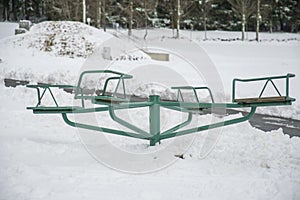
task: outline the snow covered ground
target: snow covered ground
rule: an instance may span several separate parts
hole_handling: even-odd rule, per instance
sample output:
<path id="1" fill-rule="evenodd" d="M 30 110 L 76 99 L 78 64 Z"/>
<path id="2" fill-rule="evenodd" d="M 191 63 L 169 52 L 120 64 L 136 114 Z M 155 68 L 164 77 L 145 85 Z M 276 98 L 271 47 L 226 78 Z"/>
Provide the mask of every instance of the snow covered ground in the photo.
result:
<path id="1" fill-rule="evenodd" d="M 0 147 L 0 199 L 157 199 L 299 199 L 300 184 L 300 139 L 296 137 L 290 138 L 280 130 L 267 133 L 254 128 L 247 122 L 176 139 L 174 142 L 164 142 L 158 146 L 149 148 L 145 142 L 114 136 L 107 136 L 108 141 L 122 152 L 129 152 L 132 156 L 126 157 L 107 151 L 99 152 L 105 157 L 116 163 L 110 167 L 118 169 L 114 170 L 100 163 L 87 150 L 89 144 L 82 145 L 82 141 L 86 141 L 82 132 L 66 125 L 58 115 L 35 115 L 24 109 L 36 103 L 36 91 L 23 87 L 7 88 L 0 84 L 0 116 L 1 120 Z M 293 73 L 297 75 L 291 82 L 291 96 L 300 99 L 299 89 L 300 81 L 299 77 L 300 51 L 299 34 L 262 34 L 263 43 L 249 42 L 212 40 L 202 41 L 203 33 L 183 31 L 186 39 L 182 39 L 176 46 L 171 38 L 172 30 L 151 30 L 148 34 L 149 43 L 136 42 L 141 46 L 158 44 L 166 49 L 181 48 L 183 52 L 196 47 L 190 44 L 190 37 L 194 38 L 196 44 L 203 48 L 213 63 L 205 59 L 205 63 L 217 69 L 208 69 L 204 74 L 214 70 L 218 72 L 216 80 L 220 78 L 224 95 L 218 99 L 230 101 L 232 78 L 237 77 L 243 78 Z M 77 36 L 84 37 L 92 49 L 113 37 L 109 34 L 77 23 L 76 28 L 69 34 L 63 34 L 73 29 L 69 22 L 64 22 L 55 32 L 55 41 L 62 39 L 75 42 L 70 51 L 79 53 L 72 54 L 66 53 L 60 54 L 61 42 L 51 45 L 51 52 L 45 51 L 35 44 L 45 45 L 45 28 L 52 26 L 41 25 L 34 27 L 32 32 L 23 35 L 6 37 L 13 34 L 11 24 L 0 23 L 1 38 L 0 42 L 0 79 L 13 78 L 35 82 L 42 82 L 74 84 L 79 71 L 96 63 L 100 59 L 97 54 L 85 60 L 90 50 L 76 45 Z M 300 105 L 297 101 L 293 106 L 278 108 L 267 108 L 259 111 L 300 119 Z M 118 68 L 120 63 L 125 65 L 136 66 L 146 62 L 149 66 L 159 66 L 163 63 L 148 60 L 150 59 L 140 51 L 133 53 L 143 58 L 141 62 L 117 61 L 114 67 Z M 155 166 L 156 163 L 158 168 L 151 173 L 134 174 L 121 172 L 117 170 L 126 171 L 126 167 L 145 166 Z M 209 38 L 238 38 L 240 33 L 216 32 L 208 32 Z M 65 103 L 72 102 L 72 95 L 56 90 L 58 101 Z M 177 116 L 163 112 L 163 125 L 173 124 L 178 120 Z M 195 123 L 221 119 L 211 114 L 206 116 L 197 116 Z M 133 91 L 141 94 L 153 92 L 146 86 L 132 86 Z M 147 117 L 138 109 L 132 116 L 131 120 L 138 122 Z M 203 156 L 205 144 L 211 141 L 217 143 L 207 156 Z M 169 63 L 177 66 L 186 64 L 179 56 Z M 108 117 L 103 116 L 102 123 L 112 127 L 119 127 L 109 121 Z M 258 90 L 255 86 L 251 86 L 246 89 L 251 95 Z M 144 31 L 133 31 L 137 37 L 143 37 Z M 87 138 L 97 138 L 94 133 L 86 132 Z M 135 155 L 144 156 L 146 160 L 132 159 Z M 172 161 L 164 166 L 160 165 L 165 159 Z M 173 156 L 180 153 L 184 154 L 182 159 Z M 163 81 L 164 77 L 159 74 L 155 78 Z M 141 74 L 141 70 L 131 71 L 137 75 Z M 190 76 L 183 71 L 182 77 Z M 161 88 L 171 83 L 166 81 Z M 143 73 L 147 73 L 146 68 L 142 68 Z M 134 80 L 136 85 L 142 80 Z M 188 149 L 185 145 L 192 141 Z M 189 55 L 198 55 L 190 51 Z M 167 150 L 171 154 L 164 154 Z"/>

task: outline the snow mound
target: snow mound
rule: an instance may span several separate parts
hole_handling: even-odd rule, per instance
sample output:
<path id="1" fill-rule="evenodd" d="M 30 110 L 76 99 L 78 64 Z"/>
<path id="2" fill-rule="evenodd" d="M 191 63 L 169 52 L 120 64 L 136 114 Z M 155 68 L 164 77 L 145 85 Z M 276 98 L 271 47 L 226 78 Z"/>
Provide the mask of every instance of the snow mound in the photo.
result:
<path id="1" fill-rule="evenodd" d="M 34 48 L 40 51 L 45 52 L 49 52 L 57 56 L 64 56 L 72 58 L 77 57 L 83 57 L 85 58 L 93 52 L 97 44 L 99 44 L 111 37 L 111 35 L 103 32 L 95 28 L 84 24 L 79 22 L 59 21 L 47 21 L 34 25 L 31 30 L 27 33 L 22 35 L 15 36 L 8 38 L 8 42 L 12 42 L 16 46 L 22 46 L 26 48 Z"/>
<path id="2" fill-rule="evenodd" d="M 137 175 L 123 174 L 105 167 L 92 159 L 80 142 L 76 129 L 66 126 L 61 118 L 55 115 L 34 115 L 23 108 L 36 102 L 36 91 L 24 87 L 8 88 L 0 85 L 1 100 L 0 109 L 1 128 L 0 137 L 0 181 L 1 199 L 93 199 L 99 199 L 99 194 L 105 199 L 141 199 L 138 193 L 149 199 L 237 199 L 243 196 L 243 199 L 271 199 L 275 200 L 288 199 L 299 199 L 300 175 L 300 138 L 296 137 L 290 138 L 282 133 L 282 129 L 266 133 L 258 130 L 246 122 L 223 128 L 217 143 L 208 156 L 203 159 L 200 155 L 204 142 L 213 141 L 221 129 L 216 129 L 196 134 L 193 143 L 185 154 L 183 151 L 182 159 L 178 159 L 172 166 L 156 172 Z M 140 142 L 119 136 L 106 136 L 119 147 L 132 152 L 147 153 L 150 149 L 144 140 Z M 166 123 L 172 123 L 178 120 L 176 115 L 166 110 L 162 110 L 162 117 L 165 113 Z M 217 116 L 195 115 L 203 124 L 212 120 L 219 120 Z M 55 93 L 64 103 L 72 99 L 72 95 L 66 94 L 59 90 Z M 133 113 L 142 126 L 142 119 L 148 118 L 144 113 L 134 109 Z M 103 115 L 102 123 L 113 128 L 118 128 L 111 121 L 110 117 Z M 179 142 L 174 150 L 180 149 L 180 145 L 193 135 L 178 137 Z M 121 154 L 115 155 L 107 150 L 101 152 L 108 156 L 116 156 L 117 159 L 122 160 Z M 120 188 L 120 192 L 116 193 L 110 192 L 113 187 Z M 152 148 L 161 148 L 168 142 L 166 141 Z M 243 116 L 239 114 L 234 116 L 228 116 L 227 120 Z M 141 164 L 132 158 L 131 164 Z M 45 95 L 46 101 L 51 100 L 51 96 Z M 162 156 L 158 156 L 155 160 L 160 160 Z M 154 198 L 152 192 L 156 191 Z"/>

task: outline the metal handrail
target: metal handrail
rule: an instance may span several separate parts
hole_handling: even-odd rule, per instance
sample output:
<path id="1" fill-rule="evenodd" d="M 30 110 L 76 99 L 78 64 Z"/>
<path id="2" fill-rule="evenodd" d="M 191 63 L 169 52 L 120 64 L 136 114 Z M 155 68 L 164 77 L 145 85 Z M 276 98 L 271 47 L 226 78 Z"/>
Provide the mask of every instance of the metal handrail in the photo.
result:
<path id="1" fill-rule="evenodd" d="M 274 76 L 258 78 L 244 79 L 239 79 L 237 78 L 233 79 L 232 84 L 232 102 L 236 102 L 236 82 L 247 82 L 262 81 L 266 80 L 266 82 L 264 85 L 263 89 L 262 89 L 258 98 L 261 98 L 263 93 L 264 92 L 266 87 L 269 82 L 271 82 L 276 91 L 279 95 L 280 96 L 282 96 L 277 87 L 273 81 L 273 80 L 280 79 L 286 79 L 286 89 L 285 94 L 286 92 L 286 98 L 289 99 L 289 79 L 296 76 L 295 75 L 295 74 L 288 73 L 287 75 L 283 76 Z"/>
<path id="2" fill-rule="evenodd" d="M 199 103 L 200 102 L 199 99 L 197 92 L 197 90 L 208 90 L 212 103 L 214 103 L 215 102 L 211 91 L 209 87 L 204 86 L 200 87 L 186 86 L 174 86 L 176 87 L 171 87 L 171 89 L 177 89 L 178 91 L 177 102 L 179 99 L 179 95 L 181 96 L 182 100 L 183 101 L 184 101 L 182 95 L 181 90 L 193 90 L 194 96 L 195 94 L 196 101 Z"/>
<path id="3" fill-rule="evenodd" d="M 83 96 L 81 86 L 82 80 L 84 75 L 89 74 L 108 74 L 117 75 L 119 76 L 115 76 L 107 78 L 104 84 L 104 86 L 102 94 L 103 96 L 105 93 L 107 88 L 108 82 L 112 80 L 119 79 L 119 82 L 122 78 L 122 80 L 126 79 L 130 79 L 134 77 L 133 76 L 123 73 L 110 70 L 92 70 L 88 71 L 85 71 L 81 73 L 79 78 L 77 86 L 75 92 L 75 99 L 90 99 L 93 97 L 84 95 Z M 124 96 L 126 96 L 125 91 L 125 87 L 123 87 L 124 92 Z M 119 87 L 119 83 L 116 86 Z M 115 91 L 117 91 L 117 87 L 116 89 Z"/>
<path id="4" fill-rule="evenodd" d="M 293 74 L 288 74 L 285 76 L 277 76 L 261 78 L 243 79 L 234 79 L 232 84 L 233 94 L 233 103 L 215 103 L 213 97 L 211 90 L 207 87 L 178 86 L 171 89 L 178 89 L 178 100 L 182 90 L 193 90 L 197 102 L 184 102 L 183 97 L 181 101 L 171 101 L 161 100 L 159 95 L 152 95 L 146 100 L 139 102 L 130 101 L 126 96 L 125 89 L 124 79 L 129 79 L 133 76 L 122 73 L 109 70 L 95 70 L 84 72 L 80 75 L 77 87 L 65 85 L 29 85 L 28 87 L 37 89 L 38 93 L 38 103 L 36 107 L 29 107 L 26 109 L 32 109 L 35 114 L 52 113 L 61 114 L 65 122 L 69 125 L 75 127 L 135 138 L 145 139 L 150 141 L 150 146 L 154 145 L 162 140 L 174 137 L 225 126 L 243 122 L 250 119 L 253 115 L 257 107 L 270 106 L 291 105 L 295 99 L 289 97 L 289 79 L 296 76 Z M 236 86 L 236 82 L 266 81 L 258 98 L 262 98 L 264 92 L 268 83 L 271 83 L 276 90 L 279 96 L 281 96 L 280 92 L 274 82 L 273 79 L 286 79 L 286 98 L 282 101 L 256 101 L 245 103 L 236 103 L 235 98 Z M 220 122 L 212 123 L 200 126 L 187 127 L 192 121 L 194 110 L 201 112 L 204 109 L 212 109 L 219 108 L 225 109 L 232 108 L 249 108 L 251 109 L 248 115 L 235 118 Z M 71 121 L 68 117 L 68 114 L 93 113 L 96 112 L 108 112 L 112 120 L 121 125 L 131 130 L 132 132 L 98 126 Z M 80 87 L 85 74 L 91 74 L 93 73 L 108 73 L 112 75 L 106 78 L 102 94 L 95 96 L 85 96 L 83 93 L 83 88 Z M 149 111 L 148 115 L 149 125 L 149 130 L 144 130 L 140 128 L 126 119 L 121 118 L 116 115 L 115 111 L 118 110 L 136 108 L 143 108 L 148 107 Z M 82 107 L 64 106 L 59 106 L 55 99 L 50 87 L 66 88 L 66 87 L 75 89 L 75 99 L 81 99 L 82 103 Z M 161 128 L 161 108 L 170 109 L 188 113 L 187 119 L 163 132 Z M 42 99 L 48 89 L 56 105 L 51 107 L 39 107 Z M 208 90 L 212 102 L 200 103 L 197 90 Z M 119 79 L 113 94 L 108 95 L 106 92 L 109 81 Z M 84 103 L 85 99 L 90 99 L 93 104 L 101 105 L 101 107 L 91 108 L 85 108 Z M 121 83 L 123 86 L 124 98 L 119 98 L 115 95 Z M 40 88 L 45 90 L 41 93 Z"/>

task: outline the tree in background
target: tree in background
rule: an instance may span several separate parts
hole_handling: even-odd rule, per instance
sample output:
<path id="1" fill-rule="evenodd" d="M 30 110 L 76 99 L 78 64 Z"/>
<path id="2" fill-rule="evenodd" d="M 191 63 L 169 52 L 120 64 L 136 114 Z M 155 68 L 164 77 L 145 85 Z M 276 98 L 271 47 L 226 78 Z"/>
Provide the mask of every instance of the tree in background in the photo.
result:
<path id="1" fill-rule="evenodd" d="M 245 29 L 257 32 L 257 41 L 259 31 L 275 31 L 298 32 L 300 29 L 300 0 L 230 0 L 226 1 L 222 0 L 86 0 L 86 9 L 83 9 L 83 0 L 0 0 L 0 20 L 15 21 L 23 19 L 28 19 L 34 22 L 46 20 L 60 20 L 83 21 L 83 10 L 86 10 L 86 18 L 90 18 L 92 26 L 105 28 L 117 23 L 122 27 L 131 29 L 136 28 L 158 27 L 171 27 L 174 31 L 173 36 L 178 38 L 180 29 L 184 28 L 188 29 L 207 30 L 238 30 L 242 27 L 242 38 L 245 39 Z M 147 35 L 147 31 L 145 31 L 145 39 Z"/>
<path id="2" fill-rule="evenodd" d="M 275 5 L 275 0 L 263 0 L 261 3 L 261 10 L 260 10 L 262 22 L 262 29 L 263 27 L 266 32 L 268 30 L 271 34 L 273 31 L 273 23 L 274 19 L 273 16 L 273 12 Z"/>
<path id="3" fill-rule="evenodd" d="M 176 38 L 179 39 L 180 35 L 180 28 L 181 12 L 181 1 L 179 0 L 175 0 L 177 1 L 176 8 Z"/>
<path id="4" fill-rule="evenodd" d="M 261 0 L 256 0 L 256 41 L 260 42 L 259 41 L 259 36 L 260 26 L 261 16 L 260 12 Z"/>
<path id="5" fill-rule="evenodd" d="M 203 18 L 203 26 L 205 34 L 205 36 L 204 37 L 206 41 L 207 39 L 207 21 L 208 15 L 212 7 L 212 0 L 199 0 L 198 3 L 201 14 L 202 12 Z"/>
<path id="6" fill-rule="evenodd" d="M 243 42 L 245 40 L 245 36 L 247 20 L 254 14 L 256 6 L 256 1 L 250 0 L 228 0 L 232 7 L 233 12 L 234 11 L 241 21 L 242 25 L 242 38 Z"/>
<path id="7" fill-rule="evenodd" d="M 46 9 L 45 7 L 46 14 L 49 20 L 65 20 L 78 21 L 82 21 L 83 12 L 82 5 L 82 0 L 63 0 L 57 1 L 49 0 L 45 0 Z"/>
<path id="8" fill-rule="evenodd" d="M 297 20 L 299 25 L 299 20 L 300 18 L 299 13 L 297 16 L 297 8 L 299 11 L 299 0 L 281 0 L 279 1 L 275 1 L 274 13 L 273 14 L 274 18 L 276 22 L 274 25 L 275 25 L 275 29 L 278 31 L 290 31 L 295 32 L 295 24 L 297 27 Z M 298 21 L 297 19 L 298 17 Z"/>
<path id="9" fill-rule="evenodd" d="M 2 8 L 3 6 L 2 11 L 2 17 L 5 21 L 9 21 L 10 20 L 9 9 L 10 9 L 9 6 L 9 0 L 1 0 Z"/>

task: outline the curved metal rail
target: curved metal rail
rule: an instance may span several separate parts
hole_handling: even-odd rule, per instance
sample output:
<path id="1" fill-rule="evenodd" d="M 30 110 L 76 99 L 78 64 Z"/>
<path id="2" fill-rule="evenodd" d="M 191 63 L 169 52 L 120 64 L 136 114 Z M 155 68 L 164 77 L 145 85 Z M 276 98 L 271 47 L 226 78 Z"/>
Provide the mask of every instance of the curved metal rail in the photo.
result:
<path id="1" fill-rule="evenodd" d="M 132 78 L 132 76 L 123 73 L 107 70 L 83 71 L 79 78 L 77 86 L 41 84 L 35 85 L 27 85 L 27 87 L 37 89 L 38 102 L 35 107 L 26 107 L 32 110 L 36 114 L 61 114 L 64 121 L 70 126 L 80 128 L 124 136 L 149 140 L 151 147 L 162 140 L 170 138 L 235 124 L 249 120 L 255 112 L 257 107 L 268 106 L 272 106 L 291 105 L 295 99 L 289 96 L 289 78 L 296 76 L 293 74 L 288 74 L 285 76 L 278 76 L 262 78 L 248 79 L 233 79 L 233 98 L 232 103 L 215 103 L 211 90 L 207 87 L 178 86 L 171 88 L 178 90 L 177 100 L 173 101 L 167 100 L 161 100 L 159 96 L 155 95 L 151 96 L 147 99 L 143 98 L 139 99 L 136 97 L 131 100 L 126 93 L 124 80 Z M 213 109 L 215 108 L 219 109 L 238 108 L 250 108 L 250 112 L 245 116 L 210 124 L 190 128 L 183 130 L 191 123 L 194 113 L 200 113 L 205 109 Z M 129 129 L 134 132 L 131 132 L 76 122 L 69 119 L 67 114 L 97 113 L 100 112 L 108 112 L 111 119 L 116 122 Z M 114 111 L 119 110 L 137 108 L 145 108 L 149 108 L 149 131 L 144 130 L 122 118 L 118 117 Z M 84 95 L 81 85 L 85 74 L 111 74 L 105 81 L 104 87 L 100 95 Z M 236 82 L 251 82 L 254 81 L 266 81 L 261 92 L 257 98 L 236 99 Z M 188 115 L 186 120 L 164 131 L 161 130 L 160 123 L 160 116 L 161 108 L 165 108 L 181 112 L 187 113 Z M 70 88 L 75 90 L 75 99 L 82 100 L 82 106 L 60 106 L 50 88 Z M 193 90 L 197 102 L 185 102 L 182 96 L 181 90 Z M 275 79 L 286 79 L 286 96 L 282 96 L 274 82 Z M 262 97 L 268 83 L 272 84 L 279 96 L 273 97 Z M 211 102 L 200 103 L 200 99 L 196 90 L 208 90 Z M 49 106 L 45 107 L 41 106 L 41 101 L 48 90 L 54 102 L 54 106 Z M 106 91 L 108 83 L 113 80 L 118 80 L 114 93 L 108 96 Z M 98 107 L 86 108 L 84 102 L 85 100 L 89 100 Z M 121 83 L 123 87 L 123 92 L 119 98 L 116 94 Z M 43 92 L 40 91 L 42 88 Z"/>

